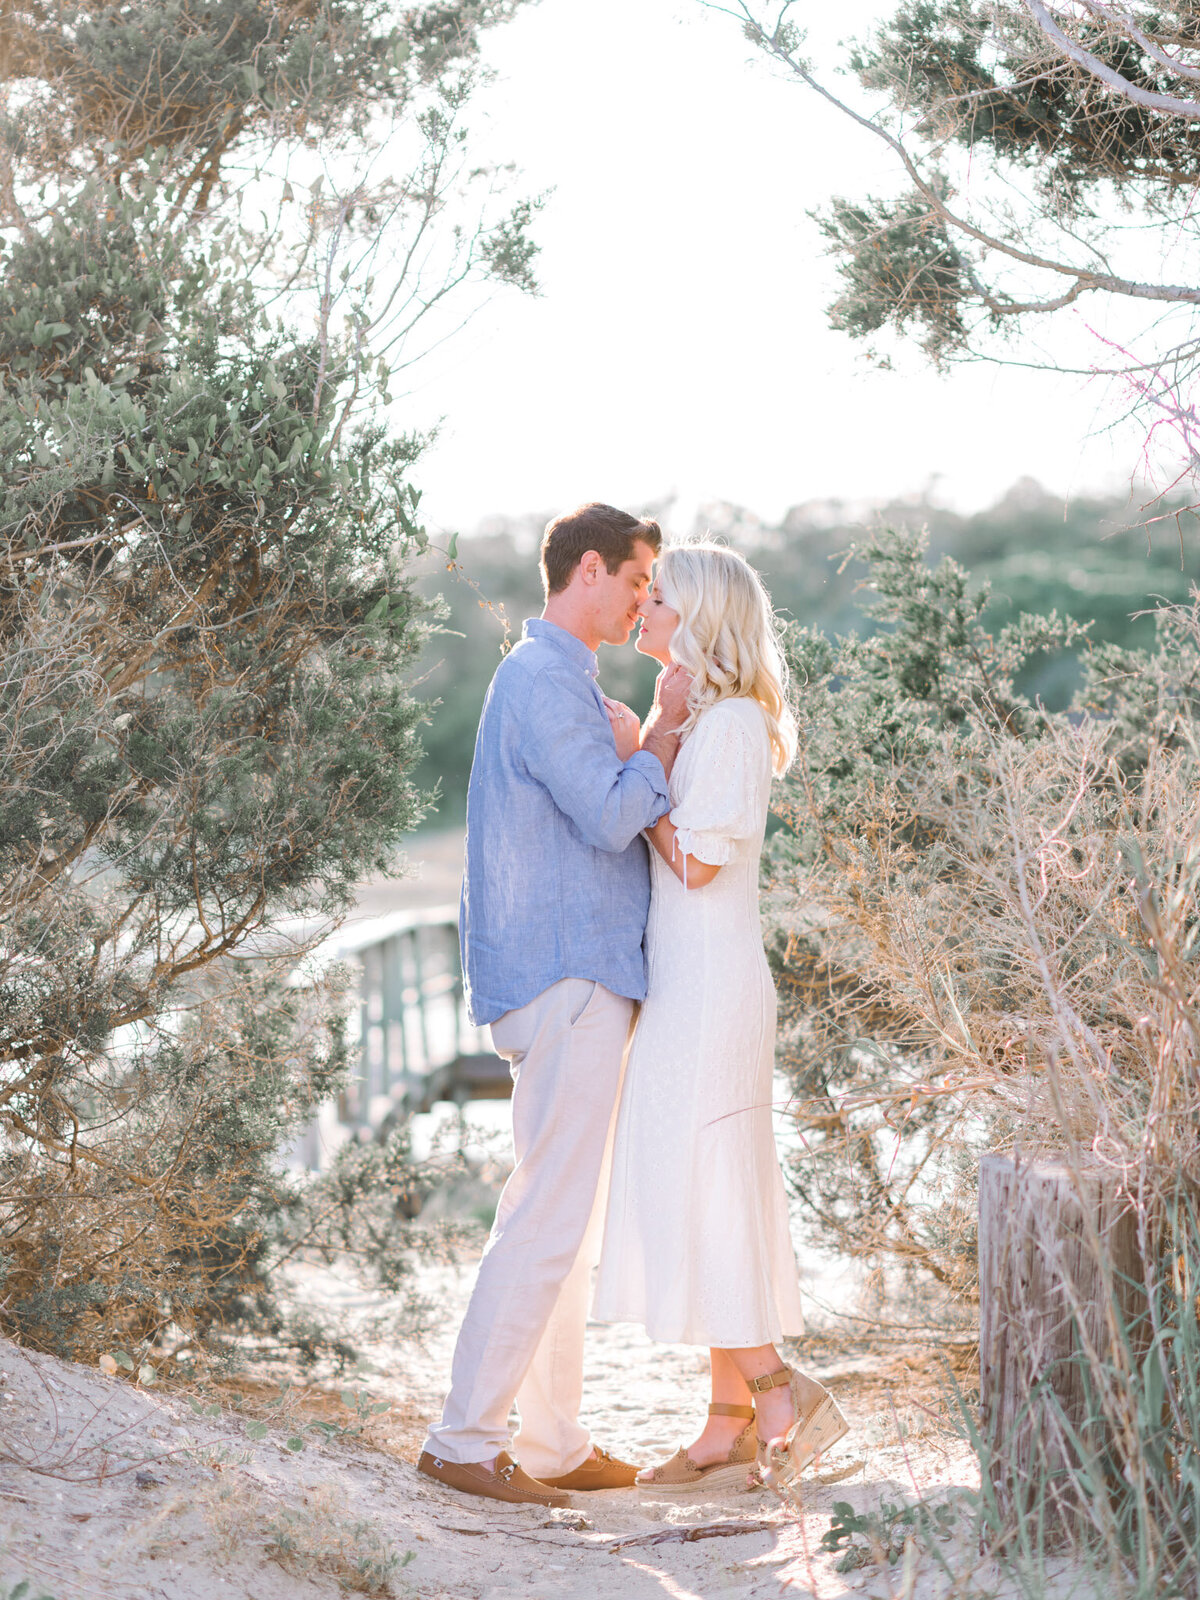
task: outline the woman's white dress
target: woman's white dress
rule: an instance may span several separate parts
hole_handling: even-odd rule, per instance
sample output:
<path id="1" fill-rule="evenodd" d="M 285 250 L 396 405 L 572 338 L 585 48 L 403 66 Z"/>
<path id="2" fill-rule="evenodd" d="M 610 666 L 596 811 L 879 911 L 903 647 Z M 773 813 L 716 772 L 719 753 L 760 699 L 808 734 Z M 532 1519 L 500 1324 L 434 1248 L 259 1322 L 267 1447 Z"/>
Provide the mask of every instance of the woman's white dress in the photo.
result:
<path id="1" fill-rule="evenodd" d="M 771 751 L 763 712 L 752 698 L 721 700 L 702 714 L 677 756 L 668 789 L 678 849 L 722 869 L 707 886 L 686 888 L 652 849 L 652 896 L 647 930 L 648 990 L 630 1050 L 614 1140 L 611 1186 L 593 1315 L 603 1322 L 641 1322 L 655 1341 L 721 1347 L 756 1347 L 803 1330 L 796 1265 L 788 1229 L 787 1203 L 774 1138 L 772 1097 L 776 996 L 763 949 L 758 900 L 758 875 L 771 779 Z"/>

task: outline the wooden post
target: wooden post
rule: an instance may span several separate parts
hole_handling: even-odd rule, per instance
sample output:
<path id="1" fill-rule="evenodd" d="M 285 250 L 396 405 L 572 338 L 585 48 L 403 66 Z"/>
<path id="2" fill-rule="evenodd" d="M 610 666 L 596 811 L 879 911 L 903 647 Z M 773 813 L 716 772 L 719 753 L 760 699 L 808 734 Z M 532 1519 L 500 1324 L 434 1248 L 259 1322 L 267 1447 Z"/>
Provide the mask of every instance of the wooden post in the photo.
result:
<path id="1" fill-rule="evenodd" d="M 1136 1355 L 1145 1342 L 1144 1293 L 1134 1213 L 1113 1172 L 1090 1164 L 1077 1177 L 1064 1161 L 1041 1160 L 1024 1166 L 1009 1157 L 987 1156 L 980 1162 L 979 1211 L 981 1429 L 987 1467 L 1001 1512 L 1010 1529 L 1038 1507 L 1048 1541 L 1069 1537 L 1095 1521 L 1094 1494 L 1110 1468 L 1107 1448 L 1113 1415 L 1102 1399 L 1128 1361 L 1123 1344 Z M 1110 1289 L 1106 1289 L 1096 1238 L 1111 1269 Z M 1123 1331 L 1114 1343 L 1112 1314 Z"/>

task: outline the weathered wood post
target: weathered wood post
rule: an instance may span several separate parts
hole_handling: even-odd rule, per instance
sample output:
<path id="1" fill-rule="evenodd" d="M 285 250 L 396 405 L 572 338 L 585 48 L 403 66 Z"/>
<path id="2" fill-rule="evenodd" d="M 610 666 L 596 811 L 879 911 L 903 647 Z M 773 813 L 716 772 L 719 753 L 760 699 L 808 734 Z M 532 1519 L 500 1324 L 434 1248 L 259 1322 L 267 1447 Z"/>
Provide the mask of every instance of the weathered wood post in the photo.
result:
<path id="1" fill-rule="evenodd" d="M 1135 1216 L 1115 1174 L 1091 1164 L 1075 1175 L 1065 1161 L 1041 1160 L 1025 1165 L 1009 1157 L 987 1156 L 981 1162 L 979 1197 L 980 1344 L 981 1428 L 991 1480 L 1001 1513 L 1010 1528 L 1039 1505 L 1048 1539 L 1068 1536 L 1093 1521 L 1097 1463 L 1104 1461 L 1112 1420 L 1101 1401 L 1124 1357 L 1120 1347 L 1125 1338 L 1135 1352 L 1143 1342 L 1144 1302 Z M 1124 1333 L 1114 1342 L 1111 1309 Z M 1102 1259 L 1111 1269 L 1110 1288 L 1106 1289 Z M 1081 1481 L 1080 1465 L 1088 1467 L 1087 1482 Z"/>

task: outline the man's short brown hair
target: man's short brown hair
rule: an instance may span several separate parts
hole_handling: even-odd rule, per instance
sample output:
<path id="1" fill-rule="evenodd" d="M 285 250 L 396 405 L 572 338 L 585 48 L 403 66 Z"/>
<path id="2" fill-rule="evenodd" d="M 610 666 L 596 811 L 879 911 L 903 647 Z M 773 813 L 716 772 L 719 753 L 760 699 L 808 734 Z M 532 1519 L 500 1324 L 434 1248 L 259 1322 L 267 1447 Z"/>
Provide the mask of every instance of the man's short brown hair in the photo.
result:
<path id="1" fill-rule="evenodd" d="M 551 520 L 545 528 L 540 549 L 540 563 L 546 595 L 553 595 L 565 589 L 585 553 L 593 549 L 602 557 L 609 574 L 615 574 L 623 562 L 633 558 L 635 541 L 645 542 L 657 556 L 661 548 L 662 534 L 659 523 L 650 519 L 640 519 L 607 504 L 592 502 Z"/>

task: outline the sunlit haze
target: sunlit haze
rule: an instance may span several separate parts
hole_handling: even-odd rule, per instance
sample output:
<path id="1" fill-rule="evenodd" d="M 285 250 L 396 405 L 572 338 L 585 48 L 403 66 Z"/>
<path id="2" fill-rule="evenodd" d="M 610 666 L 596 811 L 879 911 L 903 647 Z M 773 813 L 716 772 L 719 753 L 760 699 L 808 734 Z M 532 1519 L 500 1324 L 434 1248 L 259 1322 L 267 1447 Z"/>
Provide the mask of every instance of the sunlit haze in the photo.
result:
<path id="1" fill-rule="evenodd" d="M 683 527 L 706 500 L 730 500 L 772 517 L 792 504 L 831 497 L 853 501 L 918 492 L 935 480 L 937 497 L 967 509 L 993 501 L 1020 475 L 1032 475 L 1057 494 L 1122 487 L 1136 468 L 1140 429 L 1114 423 L 1120 404 L 1102 382 L 975 364 L 938 377 L 911 351 L 889 372 L 868 365 L 861 345 L 827 327 L 826 307 L 836 293 L 836 276 L 810 212 L 836 193 L 854 195 L 895 186 L 894 164 L 883 147 L 759 59 L 731 21 L 690 0 L 544 0 L 487 37 L 487 56 L 499 75 L 474 114 L 488 156 L 517 163 L 522 193 L 553 190 L 538 221 L 540 299 L 499 291 L 464 330 L 420 364 L 399 406 L 407 426 L 444 419 L 442 436 L 421 467 L 426 519 L 435 526 L 469 529 L 487 514 L 549 511 L 595 497 L 633 506 L 676 496 L 671 522 Z M 836 27 L 809 34 L 817 64 L 839 61 L 838 37 L 861 32 L 889 7 L 838 6 Z"/>

